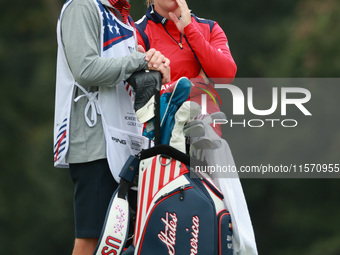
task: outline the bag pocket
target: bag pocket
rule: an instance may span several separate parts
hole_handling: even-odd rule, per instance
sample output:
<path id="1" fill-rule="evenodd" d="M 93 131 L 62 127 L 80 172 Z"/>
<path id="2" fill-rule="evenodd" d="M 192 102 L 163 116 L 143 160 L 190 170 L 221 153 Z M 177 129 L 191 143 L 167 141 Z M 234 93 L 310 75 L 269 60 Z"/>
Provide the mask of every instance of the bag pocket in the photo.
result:
<path id="1" fill-rule="evenodd" d="M 116 181 L 119 182 L 119 174 L 122 168 L 130 155 L 136 155 L 143 149 L 148 145 L 148 139 L 142 136 L 111 127 L 107 127 L 106 130 L 107 156 L 111 171 Z"/>

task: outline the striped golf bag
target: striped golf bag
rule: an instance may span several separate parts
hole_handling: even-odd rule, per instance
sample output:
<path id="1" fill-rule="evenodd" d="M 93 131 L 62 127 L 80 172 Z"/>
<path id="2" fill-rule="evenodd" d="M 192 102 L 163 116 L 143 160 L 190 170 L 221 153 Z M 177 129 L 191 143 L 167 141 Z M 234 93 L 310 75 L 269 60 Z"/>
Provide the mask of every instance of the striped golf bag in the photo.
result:
<path id="1" fill-rule="evenodd" d="M 232 254 L 232 231 L 230 215 L 224 206 L 222 194 L 209 179 L 198 173 L 194 173 L 191 167 L 196 163 L 185 154 L 169 146 L 160 145 L 142 152 L 139 170 L 138 203 L 134 236 L 135 254 L 212 254 L 222 254 L 227 255 Z"/>
<path id="2" fill-rule="evenodd" d="M 95 253 L 103 255 L 110 254 L 138 255 L 187 254 L 232 255 L 232 227 L 230 213 L 224 208 L 223 196 L 210 179 L 192 170 L 194 166 L 202 163 L 192 159 L 187 155 L 167 145 L 159 145 L 141 152 L 140 159 L 134 158 L 126 163 L 121 175 L 123 181 L 132 182 L 139 166 L 137 212 L 135 218 L 133 245 L 124 250 L 128 236 L 129 222 L 129 211 L 128 198 L 125 194 L 126 188 L 120 189 L 113 195 L 103 231 Z"/>
<path id="3" fill-rule="evenodd" d="M 208 177 L 199 172 L 195 172 L 196 166 L 202 166 L 203 162 L 192 158 L 170 146 L 158 144 L 160 132 L 155 132 L 155 140 L 156 146 L 141 152 L 138 156 L 130 156 L 123 168 L 120 175 L 121 179 L 119 188 L 112 197 L 101 236 L 94 255 L 120 254 L 127 255 L 193 255 L 197 254 L 204 255 L 232 255 L 232 227 L 231 218 L 223 203 L 223 195 Z M 136 184 L 138 178 L 137 207 L 136 214 L 131 216 L 128 200 L 128 190 Z M 127 247 L 126 242 L 129 235 L 129 223 L 134 224 L 133 243 Z M 159 127 L 159 120 L 155 114 L 155 127 Z M 156 107 L 160 99 L 156 96 Z"/>

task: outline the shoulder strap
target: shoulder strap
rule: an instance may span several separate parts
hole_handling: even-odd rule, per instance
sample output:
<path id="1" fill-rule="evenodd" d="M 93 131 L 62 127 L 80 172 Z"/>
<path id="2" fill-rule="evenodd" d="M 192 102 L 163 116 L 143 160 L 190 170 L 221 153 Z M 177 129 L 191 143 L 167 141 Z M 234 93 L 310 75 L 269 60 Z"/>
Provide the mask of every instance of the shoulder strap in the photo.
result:
<path id="1" fill-rule="evenodd" d="M 150 49 L 150 44 L 149 39 L 147 35 L 141 27 L 137 24 L 136 23 L 136 28 L 140 34 L 144 42 L 146 52 L 147 51 Z"/>

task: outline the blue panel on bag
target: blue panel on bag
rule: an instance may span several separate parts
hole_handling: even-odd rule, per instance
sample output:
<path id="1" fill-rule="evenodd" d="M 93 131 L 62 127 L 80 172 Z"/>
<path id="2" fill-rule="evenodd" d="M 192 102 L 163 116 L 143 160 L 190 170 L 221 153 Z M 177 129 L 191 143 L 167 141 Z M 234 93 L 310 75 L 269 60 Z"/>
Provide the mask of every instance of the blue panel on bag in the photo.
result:
<path id="1" fill-rule="evenodd" d="M 218 242 L 217 221 L 215 209 L 211 202 L 198 187 L 195 183 L 191 183 L 191 186 L 177 190 L 159 200 L 154 209 L 146 224 L 146 228 L 143 233 L 143 240 L 139 249 L 141 255 L 178 254 L 217 254 L 218 247 L 217 246 Z"/>
<path id="2" fill-rule="evenodd" d="M 120 171 L 119 177 L 123 178 L 129 182 L 132 183 L 135 176 L 139 168 L 139 164 L 140 160 L 138 157 L 131 155 L 130 155 L 128 159 L 122 168 L 121 173 Z"/>

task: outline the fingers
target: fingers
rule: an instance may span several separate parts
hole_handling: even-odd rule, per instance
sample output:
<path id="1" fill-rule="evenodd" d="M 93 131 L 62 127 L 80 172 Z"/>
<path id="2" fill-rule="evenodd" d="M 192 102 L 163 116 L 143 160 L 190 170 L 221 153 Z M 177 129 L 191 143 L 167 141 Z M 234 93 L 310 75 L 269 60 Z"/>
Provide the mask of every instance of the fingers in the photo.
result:
<path id="1" fill-rule="evenodd" d="M 182 21 L 182 18 L 180 21 L 177 17 L 173 12 L 172 12 L 169 13 L 170 20 L 172 20 L 175 24 L 177 28 L 180 33 L 184 34 L 184 25 Z"/>
<path id="2" fill-rule="evenodd" d="M 150 68 L 150 70 L 155 70 L 161 72 L 163 78 L 162 79 L 162 84 L 169 83 L 171 80 L 171 76 L 170 67 L 168 66 L 164 66 L 166 65 L 162 64 L 157 68 Z"/>
<path id="3" fill-rule="evenodd" d="M 148 68 L 151 70 L 155 70 L 160 71 L 163 77 L 162 82 L 163 84 L 171 81 L 170 72 L 170 60 L 163 55 L 158 51 L 152 48 L 147 53 L 146 51 L 146 55 L 145 60 L 149 62 L 148 64 Z"/>
<path id="4" fill-rule="evenodd" d="M 179 20 L 176 15 L 172 12 L 169 12 L 169 16 L 170 18 L 175 24 L 179 22 Z"/>
<path id="5" fill-rule="evenodd" d="M 157 70 L 160 71 L 162 74 L 162 84 L 169 83 L 171 80 L 171 76 L 170 67 L 168 66 L 161 65 L 159 69 Z"/>
<path id="6" fill-rule="evenodd" d="M 179 7 L 181 11 L 181 15 L 185 14 L 190 13 L 189 7 L 188 6 L 185 0 L 176 0 L 177 4 Z"/>
<path id="7" fill-rule="evenodd" d="M 204 80 L 206 84 L 209 84 L 210 83 L 209 80 L 205 74 L 202 68 L 201 69 L 198 75 L 199 76 L 201 76 Z"/>
<path id="8" fill-rule="evenodd" d="M 146 52 L 143 46 L 139 45 L 137 47 L 138 52 L 145 53 Z"/>
<path id="9" fill-rule="evenodd" d="M 166 60 L 164 64 L 166 66 L 170 67 L 170 61 L 167 57 Z"/>
<path id="10" fill-rule="evenodd" d="M 178 6 L 182 9 L 183 8 L 187 8 L 188 10 L 188 6 L 185 0 L 176 0 Z"/>
<path id="11" fill-rule="evenodd" d="M 158 51 L 152 48 L 147 53 L 146 51 L 146 56 L 145 60 L 149 62 L 148 64 L 148 68 L 151 69 L 151 68 L 156 69 L 162 64 L 166 65 L 164 66 L 169 66 L 170 64 L 170 60 L 163 55 Z"/>
<path id="12" fill-rule="evenodd" d="M 169 83 L 171 80 L 171 70 L 169 66 L 162 65 L 164 66 L 162 66 L 163 70 L 161 72 L 163 77 L 162 82 L 162 84 Z"/>
<path id="13" fill-rule="evenodd" d="M 176 0 L 177 4 L 178 5 L 181 12 L 180 14 L 181 18 L 182 19 L 178 19 L 178 17 L 172 12 L 169 13 L 169 16 L 171 20 L 175 23 L 179 31 L 184 34 L 184 27 L 191 23 L 191 14 L 187 4 L 185 0 Z"/>

